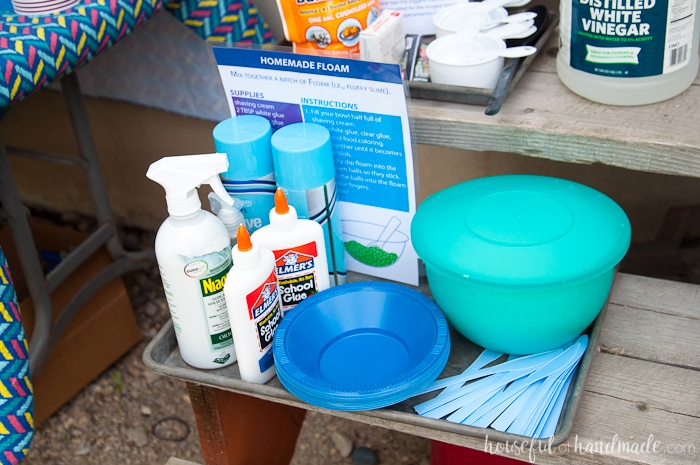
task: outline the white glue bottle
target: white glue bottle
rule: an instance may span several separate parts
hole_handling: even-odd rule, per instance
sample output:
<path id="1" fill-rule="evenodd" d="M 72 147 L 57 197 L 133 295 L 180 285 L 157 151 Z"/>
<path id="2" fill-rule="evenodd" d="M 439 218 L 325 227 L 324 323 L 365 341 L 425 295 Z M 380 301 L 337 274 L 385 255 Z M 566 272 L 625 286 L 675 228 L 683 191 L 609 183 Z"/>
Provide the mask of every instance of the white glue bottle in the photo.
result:
<path id="1" fill-rule="evenodd" d="M 232 264 L 230 238 L 225 226 L 216 216 L 202 209 L 197 189 L 202 184 L 209 184 L 221 197 L 230 199 L 220 182 L 219 173 L 227 169 L 228 161 L 225 154 L 167 156 L 150 165 L 146 176 L 164 187 L 169 216 L 158 230 L 155 241 L 155 252 L 181 356 L 186 363 L 199 369 L 212 369 L 229 365 L 237 360 L 223 290 L 227 275 Z"/>
<path id="2" fill-rule="evenodd" d="M 283 191 L 278 188 L 274 197 L 275 207 L 269 213 L 269 224 L 255 231 L 250 238 L 258 246 L 271 249 L 275 257 L 276 271 L 283 315 L 306 298 L 330 287 L 327 258 L 323 228 L 313 220 L 299 219 L 295 208 L 289 205 Z"/>
<path id="3" fill-rule="evenodd" d="M 237 244 L 232 251 L 233 264 L 224 290 L 233 336 L 235 342 L 241 380 L 262 385 L 276 375 L 272 349 L 273 336 L 282 318 L 277 280 L 275 272 L 275 262 L 273 253 L 268 249 L 260 247 L 252 243 L 248 232 L 244 225 L 238 225 Z"/>

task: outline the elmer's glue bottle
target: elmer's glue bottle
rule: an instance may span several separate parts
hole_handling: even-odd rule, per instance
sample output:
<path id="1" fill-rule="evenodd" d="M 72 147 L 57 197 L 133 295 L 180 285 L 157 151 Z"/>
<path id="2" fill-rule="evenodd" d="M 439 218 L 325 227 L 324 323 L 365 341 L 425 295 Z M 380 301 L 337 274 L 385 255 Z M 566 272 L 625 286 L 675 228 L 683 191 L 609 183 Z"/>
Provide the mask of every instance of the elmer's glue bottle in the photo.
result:
<path id="1" fill-rule="evenodd" d="M 323 228 L 315 221 L 298 218 L 295 207 L 289 205 L 282 190 L 278 189 L 275 194 L 275 208 L 270 211 L 269 216 L 270 223 L 254 232 L 251 237 L 252 242 L 262 247 L 272 250 L 276 263 L 276 271 L 283 315 L 306 298 L 330 287 Z"/>
<path id="2" fill-rule="evenodd" d="M 272 349 L 273 336 L 282 317 L 277 279 L 275 272 L 275 260 L 272 251 L 252 243 L 248 232 L 244 225 L 238 225 L 237 244 L 232 250 L 233 266 L 224 287 L 224 291 L 237 353 L 241 379 L 252 383 L 263 384 L 276 375 Z"/>
<path id="3" fill-rule="evenodd" d="M 216 216 L 202 209 L 197 189 L 202 184 L 208 184 L 224 198 L 228 199 L 220 180 L 219 173 L 227 169 L 228 163 L 225 154 L 167 156 L 150 165 L 146 176 L 164 187 L 169 216 L 159 228 L 155 241 L 155 252 L 181 356 L 186 363 L 196 368 L 209 369 L 226 366 L 236 361 L 236 357 L 223 290 L 227 275 L 232 264 L 230 238 L 225 226 Z"/>

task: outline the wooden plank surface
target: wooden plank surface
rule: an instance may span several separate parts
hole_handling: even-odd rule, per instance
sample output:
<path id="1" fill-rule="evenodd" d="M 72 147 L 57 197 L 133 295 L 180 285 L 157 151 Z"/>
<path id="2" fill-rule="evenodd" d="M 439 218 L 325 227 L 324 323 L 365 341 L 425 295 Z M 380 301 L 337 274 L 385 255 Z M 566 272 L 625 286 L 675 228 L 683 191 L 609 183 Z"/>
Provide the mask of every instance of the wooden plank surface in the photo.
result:
<path id="1" fill-rule="evenodd" d="M 633 358 L 637 358 L 675 366 L 680 366 L 700 370 L 700 353 L 697 349 L 700 332 L 700 318 L 687 317 L 665 314 L 652 310 L 621 306 L 614 304 L 610 304 L 599 342 L 602 351 Z"/>
<path id="2" fill-rule="evenodd" d="M 631 307 L 642 308 L 663 313 L 692 318 L 700 318 L 700 285 L 662 280 L 622 273 L 618 273 L 612 291 L 610 301 L 615 304 Z"/>
<path id="3" fill-rule="evenodd" d="M 600 446 L 609 448 L 601 454 L 606 460 L 611 457 L 636 463 L 663 464 L 697 464 L 700 456 L 700 397 L 697 390 L 700 380 L 700 372 L 608 354 L 598 354 L 593 364 L 573 433 L 567 445 L 573 449 Z M 655 444 L 656 448 L 644 451 L 642 445 L 648 443 Z"/>
<path id="4" fill-rule="evenodd" d="M 700 87 L 698 81 L 682 94 L 672 99 L 652 105 L 625 107 L 602 105 L 580 97 L 567 89 L 560 81 L 555 71 L 556 33 L 505 101 L 502 109 L 496 116 L 486 116 L 482 106 L 412 99 L 409 110 L 412 121 L 411 129 L 418 143 L 480 151 L 496 151 L 517 153 L 529 156 L 576 163 L 600 163 L 642 171 L 700 177 L 700 133 L 697 129 L 697 123 L 700 119 Z"/>

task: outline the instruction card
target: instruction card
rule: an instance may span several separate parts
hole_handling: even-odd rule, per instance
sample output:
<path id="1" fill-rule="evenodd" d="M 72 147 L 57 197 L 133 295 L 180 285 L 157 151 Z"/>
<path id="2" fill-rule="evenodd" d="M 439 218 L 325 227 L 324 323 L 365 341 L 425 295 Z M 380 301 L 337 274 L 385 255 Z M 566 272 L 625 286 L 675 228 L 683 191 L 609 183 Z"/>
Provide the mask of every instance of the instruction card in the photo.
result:
<path id="1" fill-rule="evenodd" d="M 404 87 L 399 66 L 348 59 L 296 54 L 287 52 L 240 48 L 212 47 L 232 116 L 255 114 L 268 118 L 274 130 L 291 123 L 308 122 L 323 125 L 330 131 L 335 163 L 339 205 L 348 270 L 414 285 L 418 285 L 418 260 L 410 239 L 410 226 L 416 207 L 414 167 Z"/>

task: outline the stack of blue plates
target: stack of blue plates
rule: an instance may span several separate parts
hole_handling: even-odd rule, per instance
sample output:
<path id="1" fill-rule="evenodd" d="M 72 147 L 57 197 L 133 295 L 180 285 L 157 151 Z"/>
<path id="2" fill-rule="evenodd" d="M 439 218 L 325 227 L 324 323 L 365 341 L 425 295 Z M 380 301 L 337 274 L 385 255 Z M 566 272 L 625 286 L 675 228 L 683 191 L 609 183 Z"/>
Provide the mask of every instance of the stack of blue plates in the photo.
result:
<path id="1" fill-rule="evenodd" d="M 285 388 L 300 399 L 312 405 L 335 410 L 354 411 L 375 409 L 401 402 L 421 392 L 437 378 L 444 368 L 449 355 L 450 345 L 448 325 L 441 311 L 430 299 L 408 287 L 391 283 L 364 282 L 337 286 L 306 299 L 287 314 L 278 327 L 273 344 L 274 358 L 278 377 Z"/>

